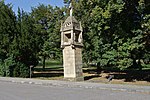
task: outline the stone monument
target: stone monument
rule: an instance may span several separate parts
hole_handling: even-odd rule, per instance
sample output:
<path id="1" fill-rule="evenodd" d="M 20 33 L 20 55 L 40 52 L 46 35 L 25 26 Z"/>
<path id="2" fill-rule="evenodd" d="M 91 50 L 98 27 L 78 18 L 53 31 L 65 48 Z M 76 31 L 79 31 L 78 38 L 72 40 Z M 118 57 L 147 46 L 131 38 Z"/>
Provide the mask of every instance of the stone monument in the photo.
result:
<path id="1" fill-rule="evenodd" d="M 83 30 L 81 24 L 81 22 L 79 22 L 74 18 L 76 17 L 72 16 L 73 10 L 72 4 L 70 2 L 70 16 L 66 19 L 64 23 L 61 23 L 61 30 L 60 28 L 61 34 L 61 47 L 63 50 L 63 60 L 64 74 L 64 78 L 68 80 L 75 81 L 82 81 L 84 80 L 82 68 L 82 53 L 83 41 L 82 34 Z"/>

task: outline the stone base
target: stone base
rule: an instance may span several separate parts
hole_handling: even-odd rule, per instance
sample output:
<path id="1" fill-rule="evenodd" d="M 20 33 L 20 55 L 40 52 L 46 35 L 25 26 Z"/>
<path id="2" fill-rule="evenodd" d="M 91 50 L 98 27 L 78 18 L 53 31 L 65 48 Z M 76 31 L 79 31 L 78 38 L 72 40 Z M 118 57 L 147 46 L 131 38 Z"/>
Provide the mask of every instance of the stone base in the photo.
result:
<path id="1" fill-rule="evenodd" d="M 84 81 L 84 77 L 79 77 L 77 78 L 64 78 L 64 80 L 69 81 L 77 82 Z"/>
<path id="2" fill-rule="evenodd" d="M 64 72 L 64 76 L 65 80 L 72 81 L 84 81 L 83 75 L 82 64 L 82 49 L 77 47 L 75 48 L 70 47 L 72 46 L 66 46 L 63 50 L 63 62 Z"/>

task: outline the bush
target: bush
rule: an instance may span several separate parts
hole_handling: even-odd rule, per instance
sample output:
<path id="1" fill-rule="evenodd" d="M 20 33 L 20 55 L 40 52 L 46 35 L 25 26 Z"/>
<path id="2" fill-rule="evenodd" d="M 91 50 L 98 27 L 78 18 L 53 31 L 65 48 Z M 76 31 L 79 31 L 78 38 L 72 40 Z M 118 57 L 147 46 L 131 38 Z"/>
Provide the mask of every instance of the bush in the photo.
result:
<path id="1" fill-rule="evenodd" d="M 0 59 L 0 76 L 6 77 L 4 76 L 9 77 L 25 77 L 23 78 L 29 77 L 29 67 L 24 64 L 20 62 L 16 62 L 13 58 L 12 56 L 9 57 L 2 62 Z"/>
<path id="2" fill-rule="evenodd" d="M 13 77 L 19 77 L 20 75 L 20 63 L 19 62 L 17 63 L 16 64 L 13 71 Z"/>
<path id="3" fill-rule="evenodd" d="M 2 61 L 0 59 L 0 76 L 4 76 L 5 75 L 4 70 L 4 65 Z"/>
<path id="4" fill-rule="evenodd" d="M 8 58 L 4 60 L 4 62 L 1 61 L 0 64 L 0 72 L 1 76 L 3 76 L 12 77 L 13 75 L 13 67 L 15 64 L 15 62 L 12 56 L 8 57 Z"/>
<path id="5" fill-rule="evenodd" d="M 22 63 L 20 63 L 20 77 L 24 77 L 25 78 L 29 77 L 29 73 L 30 73 L 29 67 Z M 18 67 L 19 67 L 19 66 L 18 65 Z"/>
<path id="6" fill-rule="evenodd" d="M 29 77 L 29 67 L 24 64 L 20 62 L 17 62 L 15 66 L 12 68 L 14 68 L 13 71 L 13 77 L 21 77 L 25 78 Z"/>

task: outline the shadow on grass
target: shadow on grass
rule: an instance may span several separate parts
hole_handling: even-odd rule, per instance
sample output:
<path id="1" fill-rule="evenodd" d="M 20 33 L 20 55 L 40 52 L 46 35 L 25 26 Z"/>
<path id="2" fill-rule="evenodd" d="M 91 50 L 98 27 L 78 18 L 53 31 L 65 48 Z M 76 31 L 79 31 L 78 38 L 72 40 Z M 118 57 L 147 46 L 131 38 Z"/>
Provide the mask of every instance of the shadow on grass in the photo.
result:
<path id="1" fill-rule="evenodd" d="M 100 77 L 99 75 L 92 75 L 90 76 L 85 76 L 84 78 L 85 82 L 87 80 L 91 80 L 89 79 Z"/>
<path id="2" fill-rule="evenodd" d="M 36 78 L 39 77 L 47 77 L 45 78 L 50 77 L 58 77 L 63 76 L 63 73 L 34 73 L 32 77 Z"/>
<path id="3" fill-rule="evenodd" d="M 40 72 L 47 71 L 63 71 L 63 68 L 61 67 L 55 67 L 53 68 L 43 68 L 45 69 L 41 68 L 34 68 L 34 71 Z"/>
<path id="4" fill-rule="evenodd" d="M 108 76 L 113 75 L 114 75 L 114 79 L 119 79 L 117 80 L 121 79 L 124 79 L 125 82 L 129 82 L 140 81 L 145 81 L 150 82 L 150 70 L 145 70 L 139 71 L 141 70 L 127 70 L 123 71 L 104 71 L 104 73 L 108 73 L 110 75 Z"/>
<path id="5" fill-rule="evenodd" d="M 121 72 L 125 74 L 123 74 L 119 73 L 121 74 L 114 74 L 116 80 L 117 79 L 125 79 L 125 82 L 129 82 L 140 81 L 145 81 L 150 82 L 150 70 L 142 71 L 134 70 L 130 70 L 132 71 L 125 71 Z"/>
<path id="6" fill-rule="evenodd" d="M 88 69 L 83 69 L 84 74 L 85 73 L 88 73 L 89 75 L 90 76 L 85 76 L 84 78 L 85 80 L 89 80 L 94 78 L 101 77 L 100 75 L 99 75 L 101 72 L 104 73 L 108 74 L 108 77 L 105 78 L 107 78 L 112 75 L 114 76 L 113 79 L 122 80 L 122 79 L 126 82 L 142 81 L 145 81 L 150 82 L 150 70 L 141 70 L 143 71 L 138 70 L 134 70 L 130 69 L 123 71 L 117 70 L 119 69 L 114 70 L 113 68 L 113 70 L 109 69 L 102 69 L 97 75 L 97 70 L 95 68 L 91 69 L 92 68 L 86 68 Z M 33 77 L 60 77 L 62 76 L 63 78 L 63 68 L 61 67 L 54 67 L 52 68 L 44 68 L 46 69 L 40 68 L 34 68 L 34 72 L 37 72 L 33 74 Z"/>
<path id="7" fill-rule="evenodd" d="M 106 77 L 104 78 L 109 79 L 112 75 L 113 77 L 113 79 L 120 80 L 124 80 L 124 82 L 130 82 L 141 81 L 145 81 L 150 82 L 150 69 L 144 70 L 131 69 L 127 69 L 123 71 L 122 71 L 117 68 L 108 67 L 110 68 L 101 69 L 101 71 L 97 72 L 99 71 L 95 68 L 88 68 L 85 70 L 82 71 L 85 73 L 87 73 L 91 76 L 87 76 L 86 75 L 85 80 L 89 80 L 93 78 L 101 77 L 100 75 L 105 73 Z"/>
<path id="8" fill-rule="evenodd" d="M 34 74 L 33 72 L 33 77 L 58 77 L 63 76 L 63 71 L 62 67 L 59 67 L 55 68 L 43 68 L 45 69 L 41 68 L 34 68 L 34 72 L 33 70 Z"/>
<path id="9" fill-rule="evenodd" d="M 97 70 L 93 68 L 94 69 L 88 68 L 90 69 L 83 69 L 83 72 L 86 73 L 92 74 L 97 72 Z"/>

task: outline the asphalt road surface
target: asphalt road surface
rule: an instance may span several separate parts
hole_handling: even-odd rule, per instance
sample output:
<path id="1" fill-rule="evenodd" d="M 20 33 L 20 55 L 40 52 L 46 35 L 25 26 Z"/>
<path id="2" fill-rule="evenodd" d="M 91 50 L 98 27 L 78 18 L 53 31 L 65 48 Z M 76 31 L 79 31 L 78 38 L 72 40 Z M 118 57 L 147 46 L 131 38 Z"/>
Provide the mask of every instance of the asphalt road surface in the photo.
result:
<path id="1" fill-rule="evenodd" d="M 65 87 L 53 86 L 45 85 L 27 84 L 16 83 L 6 82 L 0 82 L 0 100 L 150 100 L 150 94 L 146 93 L 140 93 L 123 91 L 119 91 L 107 90 L 87 88 L 77 87 Z"/>

